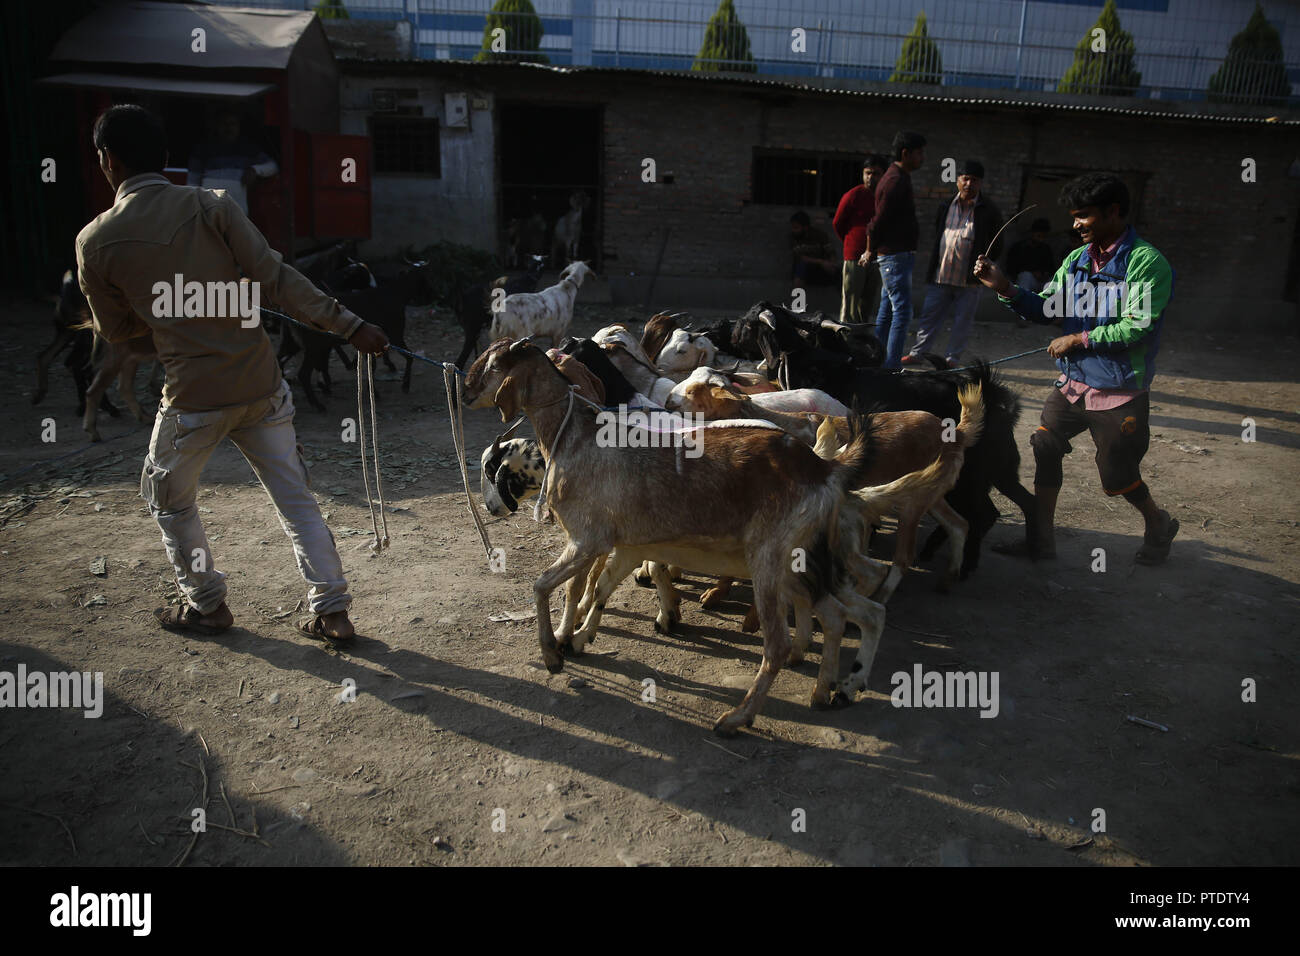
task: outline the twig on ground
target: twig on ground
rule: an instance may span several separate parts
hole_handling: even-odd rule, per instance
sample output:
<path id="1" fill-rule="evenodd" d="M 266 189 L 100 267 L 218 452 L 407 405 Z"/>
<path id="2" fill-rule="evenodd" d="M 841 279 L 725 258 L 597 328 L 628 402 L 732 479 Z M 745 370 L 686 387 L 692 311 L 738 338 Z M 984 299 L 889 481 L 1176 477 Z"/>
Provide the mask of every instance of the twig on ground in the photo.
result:
<path id="1" fill-rule="evenodd" d="M 51 819 L 58 822 L 68 836 L 74 856 L 78 855 L 74 838 L 71 830 L 65 822 L 58 816 L 50 813 L 32 808 L 10 803 L 2 803 L 0 806 L 5 806 Z"/>

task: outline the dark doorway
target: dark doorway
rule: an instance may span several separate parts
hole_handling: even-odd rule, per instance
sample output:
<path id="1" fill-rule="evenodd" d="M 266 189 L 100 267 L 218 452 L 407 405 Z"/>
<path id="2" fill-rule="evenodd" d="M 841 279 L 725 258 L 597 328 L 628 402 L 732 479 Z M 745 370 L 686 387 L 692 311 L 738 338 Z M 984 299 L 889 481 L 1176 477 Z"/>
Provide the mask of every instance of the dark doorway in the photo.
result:
<path id="1" fill-rule="evenodd" d="M 578 258 L 588 261 L 597 272 L 603 267 L 600 258 L 602 227 L 602 115 L 600 106 L 558 106 L 519 102 L 499 103 L 497 132 L 500 179 L 500 228 L 504 256 L 508 265 L 512 248 L 517 256 L 514 265 L 521 265 L 529 252 L 551 256 L 557 220 L 569 213 L 575 204 L 582 205 L 581 230 L 578 241 Z M 549 260 L 553 268 L 562 268 L 565 262 Z"/>

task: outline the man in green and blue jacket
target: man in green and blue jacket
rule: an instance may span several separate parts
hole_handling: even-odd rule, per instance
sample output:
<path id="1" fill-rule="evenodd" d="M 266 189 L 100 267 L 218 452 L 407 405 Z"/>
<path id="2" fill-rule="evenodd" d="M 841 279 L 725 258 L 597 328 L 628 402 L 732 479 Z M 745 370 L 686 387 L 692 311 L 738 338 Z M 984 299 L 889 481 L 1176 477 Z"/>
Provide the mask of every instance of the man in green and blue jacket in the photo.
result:
<path id="1" fill-rule="evenodd" d="M 1145 519 L 1144 541 L 1135 558 L 1141 564 L 1159 564 L 1166 559 L 1179 522 L 1156 505 L 1138 467 L 1149 445 L 1149 387 L 1153 378 L 1165 309 L 1172 294 L 1173 272 L 1165 257 L 1127 223 L 1130 202 L 1127 187 L 1114 175 L 1093 172 L 1070 181 L 1059 198 L 1074 220 L 1074 228 L 1086 244 L 1069 254 L 1047 286 L 1039 293 L 1015 287 L 994 263 L 981 255 L 974 268 L 975 277 L 998 293 L 1001 301 L 1025 319 L 1045 325 L 1061 320 L 1063 334 L 1052 341 L 1047 349 L 1062 373 L 1044 404 L 1040 425 L 1030 440 L 1036 461 L 1037 539 L 994 550 L 1033 558 L 1056 557 L 1052 523 L 1063 478 L 1062 458 L 1072 450 L 1069 440 L 1087 428 L 1092 434 L 1103 491 L 1112 496 L 1123 495 Z"/>

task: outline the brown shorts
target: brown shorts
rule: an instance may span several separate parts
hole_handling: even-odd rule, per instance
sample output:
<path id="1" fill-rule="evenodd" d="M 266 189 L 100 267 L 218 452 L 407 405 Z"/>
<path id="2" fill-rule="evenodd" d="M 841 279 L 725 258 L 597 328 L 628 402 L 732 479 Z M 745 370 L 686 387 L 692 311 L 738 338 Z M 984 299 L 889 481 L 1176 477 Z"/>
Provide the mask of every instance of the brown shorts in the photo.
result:
<path id="1" fill-rule="evenodd" d="M 1141 484 L 1140 463 L 1149 446 L 1149 393 L 1144 392 L 1123 405 L 1109 410 L 1093 411 L 1086 409 L 1083 397 L 1073 404 L 1055 386 L 1044 403 L 1040 425 L 1030 439 L 1037 464 L 1034 484 L 1046 487 L 1060 487 L 1063 479 L 1062 458 L 1073 450 L 1069 440 L 1085 430 L 1089 431 L 1097 450 L 1095 458 L 1103 489 L 1109 495 L 1121 495 L 1136 490 Z"/>

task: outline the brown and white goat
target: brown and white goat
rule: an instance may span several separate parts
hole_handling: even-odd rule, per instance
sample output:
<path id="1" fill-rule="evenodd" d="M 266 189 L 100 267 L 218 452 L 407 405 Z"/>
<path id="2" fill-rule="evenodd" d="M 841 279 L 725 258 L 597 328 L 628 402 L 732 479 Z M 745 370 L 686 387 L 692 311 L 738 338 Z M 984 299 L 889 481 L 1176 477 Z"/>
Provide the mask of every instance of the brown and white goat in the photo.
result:
<path id="1" fill-rule="evenodd" d="M 969 530 L 968 522 L 949 505 L 944 497 L 954 486 L 964 461 L 965 450 L 977 442 L 983 429 L 984 410 L 981 385 L 969 383 L 959 391 L 961 417 L 953 429 L 933 414 L 923 411 L 879 412 L 872 415 L 879 450 L 863 479 L 868 485 L 889 481 L 939 458 L 943 465 L 943 476 L 931 498 L 914 498 L 897 512 L 898 528 L 893 558 L 893 569 L 876 599 L 886 602 L 916 558 L 916 536 L 920 517 L 928 511 L 948 532 L 951 540 L 948 565 L 940 575 L 938 585 L 944 591 L 959 573 L 966 536 Z M 827 417 L 818 426 L 814 450 L 820 457 L 832 459 L 840 453 L 839 430 L 848 426 L 844 418 Z"/>
<path id="2" fill-rule="evenodd" d="M 853 491 L 844 499 L 832 537 L 844 570 L 853 578 L 857 589 L 841 588 L 810 604 L 806 597 L 795 593 L 791 598 L 797 627 L 788 662 L 789 667 L 801 662 L 811 641 L 813 615 L 821 621 L 824 635 L 822 660 L 811 701 L 814 707 L 843 706 L 853 702 L 855 690 L 865 689 L 886 617 L 883 603 L 863 596 L 875 593 L 893 571 L 890 566 L 867 556 L 868 530 L 886 514 L 912 500 L 928 500 L 947 479 L 947 465 L 941 456 L 926 467 L 903 476 L 886 485 Z M 584 623 L 571 639 L 571 646 L 580 650 L 596 633 L 606 601 L 627 574 L 639 553 L 660 553 L 649 546 L 629 555 L 628 549 L 616 548 L 606 562 L 598 561 L 589 578 L 577 615 Z M 650 575 L 658 594 L 659 609 L 654 628 L 668 634 L 681 619 L 679 591 L 673 586 L 666 565 L 657 560 L 650 563 Z M 860 634 L 859 650 L 849 676 L 832 688 L 838 669 L 839 648 L 846 620 L 857 624 Z M 688 565 L 697 572 L 750 577 L 749 568 L 737 563 L 716 563 Z"/>
<path id="3" fill-rule="evenodd" d="M 93 443 L 101 441 L 97 426 L 97 414 L 101 399 L 115 378 L 117 378 L 119 395 L 137 421 L 146 423 L 147 419 L 135 395 L 135 371 L 142 362 L 158 359 L 152 333 L 114 343 L 109 343 L 96 336 L 94 351 L 98 363 L 92 380 L 86 391 L 86 401 L 83 420 L 83 429 Z"/>
<path id="4" fill-rule="evenodd" d="M 844 613 L 859 614 L 862 632 L 879 631 L 866 617 L 868 607 L 881 622 L 884 608 L 854 593 L 844 576 L 833 538 L 848 487 L 857 484 L 870 463 L 870 432 L 858 433 L 837 461 L 820 460 L 809 447 L 772 428 L 713 426 L 691 431 L 693 458 L 672 447 L 620 447 L 599 443 L 597 413 L 574 397 L 569 383 L 539 349 L 528 342 L 496 341 L 476 359 L 465 380 L 465 400 L 472 409 L 495 405 L 507 421 L 522 412 L 528 416 L 549 463 L 548 505 L 567 535 L 563 553 L 534 583 L 539 643 L 545 666 L 553 673 L 563 669 L 563 659 L 551 624 L 549 598 L 557 586 L 569 582 L 561 635 L 569 636 L 588 575 L 595 563 L 619 548 L 620 579 L 644 558 L 750 576 L 764 639 L 763 662 L 743 702 L 717 719 L 715 732 L 732 733 L 753 721 L 792 648 L 785 613 L 793 600 L 812 607 L 824 603 L 824 621 Z M 798 554 L 807 555 L 807 573 L 794 570 Z"/>

